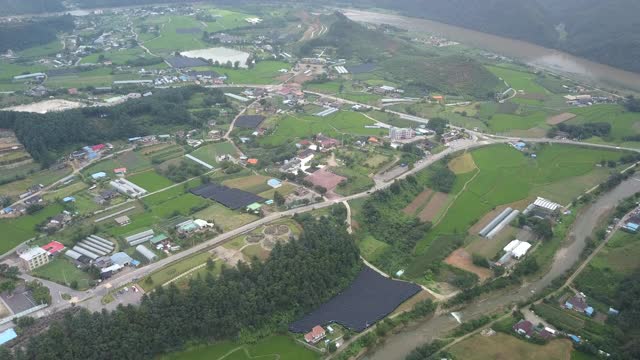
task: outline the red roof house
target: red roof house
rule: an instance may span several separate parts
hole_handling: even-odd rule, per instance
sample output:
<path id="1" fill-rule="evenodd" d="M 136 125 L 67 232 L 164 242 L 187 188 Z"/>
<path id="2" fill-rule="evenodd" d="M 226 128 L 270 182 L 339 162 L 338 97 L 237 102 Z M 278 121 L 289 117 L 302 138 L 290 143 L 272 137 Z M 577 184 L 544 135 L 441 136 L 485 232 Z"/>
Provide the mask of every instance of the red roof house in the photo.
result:
<path id="1" fill-rule="evenodd" d="M 94 151 L 99 151 L 105 148 L 105 145 L 103 144 L 97 144 L 99 145 L 95 145 L 90 148 Z"/>
<path id="2" fill-rule="evenodd" d="M 62 243 L 55 241 L 51 241 L 51 242 L 41 247 L 43 249 L 49 253 L 49 255 L 53 255 L 59 252 L 65 248 L 65 247 Z"/>
<path id="3" fill-rule="evenodd" d="M 533 329 L 534 328 L 532 323 L 531 322 L 526 320 L 522 320 L 513 326 L 513 330 L 517 333 L 521 335 L 527 336 L 531 336 L 534 334 Z"/>
<path id="4" fill-rule="evenodd" d="M 119 174 L 126 174 L 127 170 L 127 168 L 123 167 L 122 168 L 118 168 L 114 169 L 114 173 Z"/>
<path id="5" fill-rule="evenodd" d="M 324 329 L 320 326 L 316 325 L 309 333 L 305 334 L 304 338 L 307 343 L 314 344 L 324 338 L 326 334 Z"/>

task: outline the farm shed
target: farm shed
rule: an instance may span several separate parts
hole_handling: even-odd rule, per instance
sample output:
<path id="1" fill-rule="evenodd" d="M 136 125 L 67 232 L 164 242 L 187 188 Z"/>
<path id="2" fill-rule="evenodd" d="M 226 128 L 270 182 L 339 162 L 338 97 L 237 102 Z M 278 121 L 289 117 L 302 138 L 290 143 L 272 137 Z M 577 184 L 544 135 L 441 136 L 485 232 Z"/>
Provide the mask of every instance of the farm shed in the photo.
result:
<path id="1" fill-rule="evenodd" d="M 144 257 L 150 262 L 156 259 L 157 257 L 157 255 L 143 245 L 139 245 L 136 247 L 136 251 Z"/>
<path id="2" fill-rule="evenodd" d="M 117 264 L 121 266 L 125 266 L 131 264 L 131 263 L 133 259 L 127 254 L 123 252 L 117 252 L 119 253 L 115 253 L 110 257 L 112 264 Z"/>

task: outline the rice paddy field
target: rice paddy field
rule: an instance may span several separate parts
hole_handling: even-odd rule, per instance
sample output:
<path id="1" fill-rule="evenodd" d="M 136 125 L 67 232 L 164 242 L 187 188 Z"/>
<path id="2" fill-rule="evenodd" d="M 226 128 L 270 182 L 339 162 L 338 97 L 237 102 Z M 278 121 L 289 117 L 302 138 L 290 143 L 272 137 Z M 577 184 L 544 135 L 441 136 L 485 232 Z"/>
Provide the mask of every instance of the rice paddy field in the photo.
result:
<path id="1" fill-rule="evenodd" d="M 505 81 L 513 88 L 517 91 L 521 90 L 527 93 L 532 94 L 532 93 L 545 95 L 549 92 L 536 82 L 536 75 L 528 72 L 515 70 L 497 66 L 486 66 L 486 68 L 496 76 L 503 79 Z"/>
<path id="2" fill-rule="evenodd" d="M 611 124 L 611 139 L 606 139 L 616 143 L 622 143 L 625 136 L 635 135 L 640 134 L 640 113 L 632 113 L 625 110 L 621 105 L 609 104 L 597 105 L 588 107 L 571 109 L 570 112 L 577 115 L 577 117 L 566 122 L 569 124 L 575 124 L 597 122 L 605 122 Z"/>
<path id="3" fill-rule="evenodd" d="M 229 155 L 236 156 L 236 150 L 232 143 L 226 142 L 221 142 L 219 143 L 215 143 L 202 146 L 190 154 L 191 155 L 211 165 L 215 165 L 218 162 L 216 158 L 223 155 Z"/>
<path id="4" fill-rule="evenodd" d="M 285 62 L 275 61 L 259 61 L 251 69 L 232 69 L 220 67 L 210 67 L 204 68 L 228 76 L 228 82 L 238 84 L 250 84 L 259 85 L 274 84 L 279 82 L 277 78 L 282 75 L 278 70 L 285 69 L 290 69 L 291 65 Z"/>
<path id="5" fill-rule="evenodd" d="M 127 180 L 143 188 L 149 192 L 154 192 L 165 188 L 174 184 L 172 181 L 160 175 L 156 172 L 152 170 L 143 172 L 127 177 Z"/>
<path id="6" fill-rule="evenodd" d="M 540 196 L 546 197 L 553 201 L 566 204 L 583 192 L 605 179 L 609 175 L 607 170 L 595 166 L 602 160 L 616 160 L 624 153 L 620 152 L 597 150 L 556 144 L 541 146 L 537 151 L 538 159 L 532 159 L 505 145 L 492 146 L 479 149 L 471 153 L 480 172 L 472 172 L 473 176 L 460 176 L 450 196 L 451 201 L 431 231 L 415 247 L 416 259 L 411 267 L 409 276 L 421 276 L 422 262 L 441 251 L 450 235 L 464 233 L 483 216 L 497 206 Z M 464 180 L 466 184 L 460 184 L 460 177 Z"/>

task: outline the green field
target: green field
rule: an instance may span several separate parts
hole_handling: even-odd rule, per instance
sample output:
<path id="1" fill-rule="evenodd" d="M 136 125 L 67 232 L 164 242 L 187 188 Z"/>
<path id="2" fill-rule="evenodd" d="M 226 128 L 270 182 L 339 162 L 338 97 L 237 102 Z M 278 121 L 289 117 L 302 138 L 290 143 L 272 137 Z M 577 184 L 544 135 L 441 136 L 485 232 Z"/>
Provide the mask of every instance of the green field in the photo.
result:
<path id="1" fill-rule="evenodd" d="M 278 335 L 260 340 L 254 344 L 243 344 L 226 341 L 206 346 L 195 347 L 185 351 L 169 355 L 162 358 L 164 360 L 248 360 L 259 358 L 267 360 L 312 360 L 321 358 L 318 354 L 298 344 L 291 338 L 287 336 Z"/>
<path id="2" fill-rule="evenodd" d="M 46 44 L 20 51 L 18 54 L 22 57 L 27 58 L 40 58 L 51 55 L 54 55 L 62 50 L 63 50 L 63 46 L 61 40 L 55 40 L 47 44 Z"/>
<path id="3" fill-rule="evenodd" d="M 598 150 L 562 145 L 542 145 L 537 151 L 537 159 L 527 158 L 521 153 L 505 145 L 500 145 L 482 148 L 471 153 L 480 172 L 467 186 L 466 191 L 460 193 L 440 223 L 433 228 L 416 246 L 415 251 L 419 256 L 411 267 L 411 276 L 421 276 L 424 259 L 430 252 L 439 253 L 441 247 L 446 245 L 448 235 L 464 233 L 485 214 L 497 206 L 539 196 L 549 197 L 553 201 L 566 204 L 583 192 L 606 178 L 608 174 L 607 170 L 594 166 L 603 159 L 616 160 L 623 154 L 619 152 Z"/>
<path id="4" fill-rule="evenodd" d="M 605 303 L 611 304 L 615 301 L 619 283 L 625 278 L 640 268 L 640 264 L 637 259 L 640 257 L 640 235 L 636 234 L 632 234 L 622 231 L 617 231 L 602 250 L 596 255 L 582 273 L 576 278 L 575 283 L 576 287 L 581 291 Z"/>
<path id="5" fill-rule="evenodd" d="M 148 277 L 143 278 L 138 284 L 146 291 L 151 291 L 154 287 L 162 285 L 181 274 L 186 272 L 198 266 L 206 263 L 208 259 L 213 258 L 210 252 L 204 252 L 184 259 L 172 264 L 171 265 L 151 274 L 152 282 L 145 281 Z"/>
<path id="6" fill-rule="evenodd" d="M 254 221 L 258 218 L 254 215 L 237 212 L 231 210 L 218 203 L 214 203 L 214 204 L 194 214 L 196 218 L 212 221 L 216 224 L 222 227 L 223 231 L 228 231 L 249 223 Z"/>
<path id="7" fill-rule="evenodd" d="M 136 47 L 137 48 L 123 49 L 113 50 L 104 52 L 94 53 L 85 57 L 81 59 L 81 64 L 95 64 L 99 62 L 99 58 L 102 54 L 106 60 L 110 60 L 113 64 L 120 65 L 124 65 L 130 60 L 134 60 L 142 58 L 151 58 L 152 56 L 148 55 L 142 48 Z"/>
<path id="8" fill-rule="evenodd" d="M 255 66 L 250 69 L 232 69 L 220 67 L 206 67 L 207 70 L 211 69 L 222 75 L 226 75 L 228 78 L 228 82 L 234 84 L 252 84 L 257 85 L 278 83 L 277 77 L 283 75 L 278 71 L 281 69 L 290 69 L 291 65 L 285 62 L 275 61 L 260 61 L 255 64 Z"/>
<path id="9" fill-rule="evenodd" d="M 48 206 L 44 209 L 32 215 L 25 215 L 15 219 L 0 219 L 0 234 L 2 234 L 2 239 L 0 242 L 0 254 L 3 254 L 9 251 L 21 243 L 34 237 L 38 234 L 35 229 L 36 225 L 44 221 L 48 218 L 56 215 L 62 212 L 63 209 L 61 205 L 55 204 Z"/>
<path id="10" fill-rule="evenodd" d="M 30 164 L 14 169 L 4 169 L 0 171 L 0 179 L 10 179 L 17 175 L 28 176 L 24 179 L 11 182 L 0 186 L 0 194 L 14 197 L 26 192 L 27 189 L 33 185 L 40 184 L 46 186 L 70 174 L 72 170 L 66 167 L 61 169 L 55 170 L 50 169 L 39 171 L 40 167 L 37 163 L 30 163 Z"/>
<path id="11" fill-rule="evenodd" d="M 169 186 L 174 185 L 172 181 L 160 175 L 154 171 L 150 170 L 126 177 L 128 178 L 126 179 L 137 185 L 143 188 L 149 192 L 154 192 L 160 190 Z"/>
<path id="12" fill-rule="evenodd" d="M 513 88 L 518 91 L 521 90 L 528 94 L 548 94 L 547 90 L 536 82 L 536 75 L 532 73 L 514 70 L 496 66 L 485 66 L 488 70 L 498 77 L 504 80 Z"/>
<path id="13" fill-rule="evenodd" d="M 77 282 L 79 290 L 84 290 L 89 288 L 91 279 L 89 274 L 79 269 L 70 261 L 65 257 L 61 256 L 56 258 L 49 263 L 33 271 L 34 276 L 53 281 L 69 287 L 72 282 Z"/>
<path id="14" fill-rule="evenodd" d="M 358 246 L 363 257 L 369 261 L 375 262 L 384 252 L 390 245 L 384 242 L 380 241 L 369 235 L 363 239 L 358 242 Z"/>
<path id="15" fill-rule="evenodd" d="M 548 115 L 546 112 L 539 111 L 521 115 L 509 114 L 494 114 L 489 122 L 491 130 L 497 133 L 505 133 L 511 130 L 527 130 L 535 127 L 544 126 Z"/>
<path id="16" fill-rule="evenodd" d="M 572 109 L 569 111 L 579 116 L 567 122 L 569 124 L 573 124 L 597 122 L 605 122 L 611 124 L 611 139 L 607 139 L 618 143 L 622 142 L 623 137 L 627 136 L 640 134 L 640 114 L 628 112 L 620 105 L 607 104 L 605 105 L 596 105 L 588 107 Z"/>
<path id="17" fill-rule="evenodd" d="M 90 175 L 99 172 L 105 172 L 108 176 L 113 177 L 114 175 L 114 169 L 123 167 L 127 169 L 127 173 L 134 173 L 147 170 L 151 168 L 151 160 L 140 151 L 127 151 L 117 156 L 117 157 L 101 161 L 85 169 L 82 173 L 86 175 Z"/>
<path id="18" fill-rule="evenodd" d="M 373 125 L 374 122 L 360 113 L 348 111 L 341 111 L 325 117 L 319 117 L 310 115 L 298 116 L 289 115 L 278 120 L 274 132 L 258 140 L 262 145 L 273 146 L 277 146 L 303 138 L 307 138 L 319 133 L 329 136 L 338 136 L 341 134 L 350 134 L 364 136 L 379 136 L 388 133 L 383 129 L 368 129 L 363 126 L 368 125 Z"/>
<path id="19" fill-rule="evenodd" d="M 214 165 L 219 162 L 215 159 L 219 156 L 225 155 L 229 155 L 236 156 L 236 150 L 232 143 L 227 142 L 223 142 L 219 143 L 214 143 L 199 147 L 199 148 L 191 153 L 189 154 L 211 165 Z"/>

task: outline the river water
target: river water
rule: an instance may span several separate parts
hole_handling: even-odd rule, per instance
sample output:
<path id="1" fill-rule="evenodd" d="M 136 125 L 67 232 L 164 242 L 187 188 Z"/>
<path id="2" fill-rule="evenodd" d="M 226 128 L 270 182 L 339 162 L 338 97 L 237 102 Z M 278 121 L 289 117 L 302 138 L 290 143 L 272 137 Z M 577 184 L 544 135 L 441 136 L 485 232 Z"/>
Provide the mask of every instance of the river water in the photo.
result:
<path id="1" fill-rule="evenodd" d="M 413 31 L 422 31 L 439 35 L 473 47 L 486 50 L 518 60 L 528 64 L 562 74 L 598 85 L 605 85 L 640 91 L 640 74 L 622 70 L 574 56 L 567 53 L 521 41 L 493 35 L 433 21 L 390 14 L 349 9 L 344 11 L 345 15 L 352 20 L 377 24 L 387 24 Z"/>
<path id="2" fill-rule="evenodd" d="M 640 191 L 640 179 L 632 178 L 621 184 L 613 190 L 603 195 L 594 203 L 585 209 L 576 220 L 567 244 L 556 254 L 550 271 L 537 281 L 525 284 L 510 293 L 492 294 L 467 306 L 460 311 L 463 322 L 504 309 L 510 308 L 515 303 L 526 300 L 536 293 L 541 291 L 552 283 L 552 281 L 565 273 L 579 260 L 582 252 L 586 244 L 584 240 L 593 233 L 598 222 L 608 211 L 612 209 L 622 200 Z M 458 325 L 457 321 L 449 314 L 443 314 L 387 338 L 384 343 L 375 352 L 363 358 L 367 360 L 403 360 L 411 350 L 418 346 L 444 336 Z"/>

